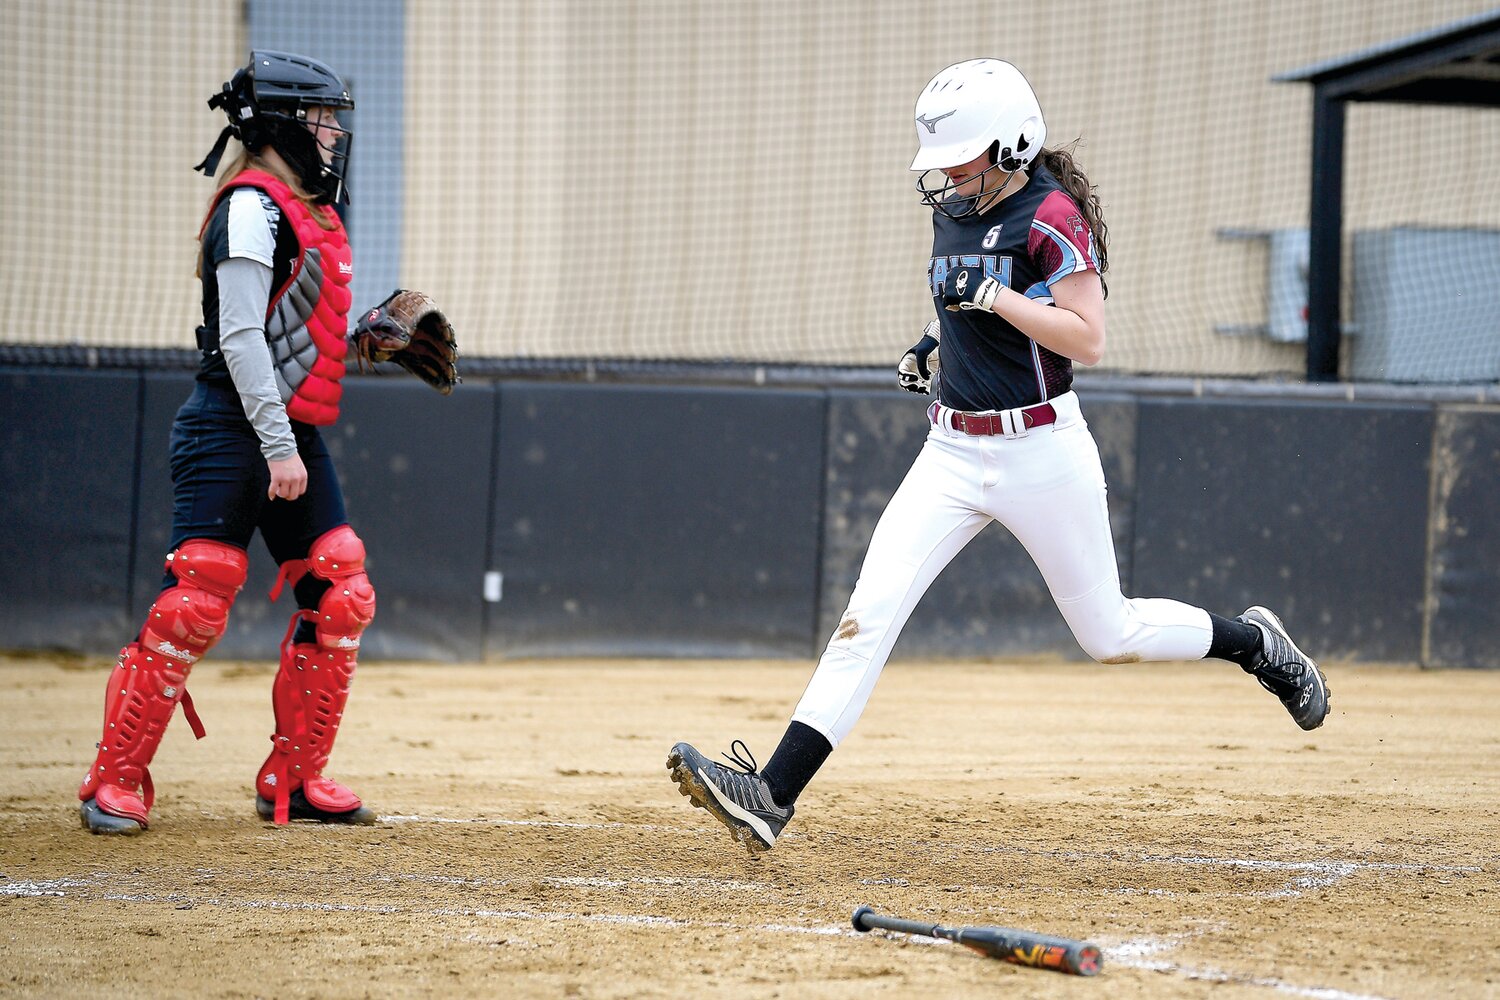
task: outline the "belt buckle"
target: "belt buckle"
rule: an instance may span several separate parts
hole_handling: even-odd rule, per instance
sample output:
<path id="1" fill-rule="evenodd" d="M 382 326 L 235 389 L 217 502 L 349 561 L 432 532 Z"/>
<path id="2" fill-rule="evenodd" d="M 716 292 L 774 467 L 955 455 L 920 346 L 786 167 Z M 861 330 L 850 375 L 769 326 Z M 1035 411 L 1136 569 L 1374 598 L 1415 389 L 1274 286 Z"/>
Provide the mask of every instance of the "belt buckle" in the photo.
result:
<path id="1" fill-rule="evenodd" d="M 954 411 L 959 430 L 970 436 L 1010 436 L 1007 431 L 1003 411 L 983 414 Z"/>

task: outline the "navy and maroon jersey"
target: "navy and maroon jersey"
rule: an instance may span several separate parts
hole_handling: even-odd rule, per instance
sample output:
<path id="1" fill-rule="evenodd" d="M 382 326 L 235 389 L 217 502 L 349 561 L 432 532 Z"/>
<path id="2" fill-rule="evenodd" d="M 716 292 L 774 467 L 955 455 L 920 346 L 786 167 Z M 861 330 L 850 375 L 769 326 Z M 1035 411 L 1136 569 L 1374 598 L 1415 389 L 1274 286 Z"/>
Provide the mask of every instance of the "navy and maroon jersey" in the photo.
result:
<path id="1" fill-rule="evenodd" d="M 197 329 L 198 345 L 203 354 L 198 375 L 198 381 L 230 383 L 229 369 L 219 349 L 219 300 L 216 267 L 230 257 L 250 258 L 272 268 L 272 291 L 284 287 L 300 250 L 295 232 L 268 193 L 244 186 L 219 199 L 202 233 L 200 265 L 204 324 Z"/>
<path id="2" fill-rule="evenodd" d="M 1072 273 L 1098 268 L 1093 237 L 1078 205 L 1045 167 L 1033 163 L 1026 185 L 985 212 L 956 220 L 934 211 L 934 247 L 927 273 L 941 327 L 940 401 L 946 406 L 963 411 L 1001 410 L 1038 403 L 1069 391 L 1073 377 L 1071 360 L 1041 347 L 999 315 L 980 310 L 948 311 L 940 300 L 944 279 L 951 268 L 983 266 L 985 274 L 1036 301 L 1052 305 L 1051 284 Z"/>

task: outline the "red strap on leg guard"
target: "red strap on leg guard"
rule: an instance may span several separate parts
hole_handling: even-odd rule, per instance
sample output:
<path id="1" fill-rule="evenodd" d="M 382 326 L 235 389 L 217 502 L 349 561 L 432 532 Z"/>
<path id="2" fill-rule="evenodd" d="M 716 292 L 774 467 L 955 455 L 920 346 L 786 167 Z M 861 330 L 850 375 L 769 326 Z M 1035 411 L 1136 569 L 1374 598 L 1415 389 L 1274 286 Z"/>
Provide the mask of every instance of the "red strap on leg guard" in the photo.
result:
<path id="1" fill-rule="evenodd" d="M 289 738 L 272 733 L 271 739 L 274 748 L 258 780 L 258 790 L 264 798 L 267 785 L 273 786 L 274 814 L 273 819 L 275 824 L 284 825 L 289 822 L 290 770 L 288 757 L 291 745 Z"/>
<path id="2" fill-rule="evenodd" d="M 300 610 L 292 614 L 282 642 L 278 673 L 273 685 L 273 710 L 275 715 L 277 732 L 270 734 L 273 750 L 263 765 L 257 779 L 257 795 L 274 802 L 273 823 L 283 826 L 289 822 L 289 797 L 292 790 L 290 754 L 293 746 L 291 736 L 281 735 L 298 727 L 295 698 L 286 692 L 291 682 L 282 678 L 297 666 L 298 646 L 292 642 L 295 630 L 302 621 L 313 619 L 313 612 Z M 305 561 L 296 561 L 305 573 Z M 283 570 L 293 562 L 283 563 Z"/>
<path id="3" fill-rule="evenodd" d="M 206 731 L 196 711 L 190 693 L 184 688 L 182 692 L 180 702 L 184 716 L 194 734 L 196 739 L 200 740 L 206 737 Z"/>
<path id="4" fill-rule="evenodd" d="M 289 584 L 294 587 L 308 573 L 308 565 L 306 560 L 289 560 L 281 564 L 274 584 L 268 593 L 269 599 L 273 602 L 277 601 L 284 585 Z"/>

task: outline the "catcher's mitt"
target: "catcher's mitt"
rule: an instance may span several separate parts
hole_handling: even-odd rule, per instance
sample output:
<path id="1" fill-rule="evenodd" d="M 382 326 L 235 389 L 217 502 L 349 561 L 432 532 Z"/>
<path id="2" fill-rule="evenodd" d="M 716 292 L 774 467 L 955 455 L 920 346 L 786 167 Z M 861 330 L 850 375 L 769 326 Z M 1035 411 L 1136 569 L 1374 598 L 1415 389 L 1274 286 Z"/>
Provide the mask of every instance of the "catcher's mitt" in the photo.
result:
<path id="1" fill-rule="evenodd" d="M 452 326 L 432 299 L 420 292 L 398 289 L 384 301 L 367 312 L 356 325 L 353 337 L 361 369 L 368 365 L 388 361 L 401 366 L 445 395 L 450 393 L 459 379 L 456 365 L 458 352 Z"/>

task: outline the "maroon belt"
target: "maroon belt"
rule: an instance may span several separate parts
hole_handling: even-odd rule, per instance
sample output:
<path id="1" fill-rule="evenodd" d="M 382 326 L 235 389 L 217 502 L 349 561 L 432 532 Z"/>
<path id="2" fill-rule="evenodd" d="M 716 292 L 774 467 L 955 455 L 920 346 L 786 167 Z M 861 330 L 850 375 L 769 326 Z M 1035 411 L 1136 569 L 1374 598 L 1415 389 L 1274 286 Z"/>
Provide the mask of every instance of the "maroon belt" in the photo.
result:
<path id="1" fill-rule="evenodd" d="M 948 417 L 951 428 L 972 435 L 1004 435 L 1008 433 L 1021 433 L 1031 428 L 1054 423 L 1058 416 L 1051 403 L 1044 402 L 1015 411 L 1009 411 L 986 414 L 975 414 L 951 410 Z M 1006 414 L 1014 414 L 1019 427 L 1007 426 Z"/>

